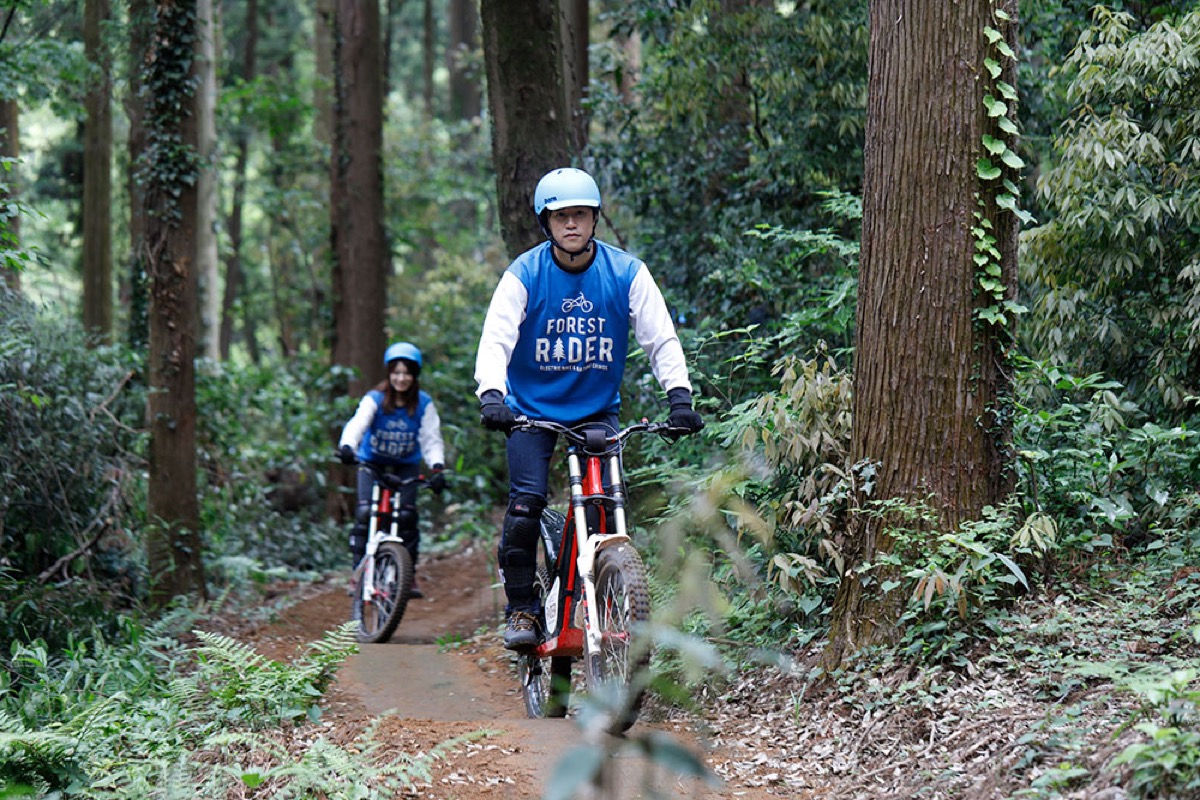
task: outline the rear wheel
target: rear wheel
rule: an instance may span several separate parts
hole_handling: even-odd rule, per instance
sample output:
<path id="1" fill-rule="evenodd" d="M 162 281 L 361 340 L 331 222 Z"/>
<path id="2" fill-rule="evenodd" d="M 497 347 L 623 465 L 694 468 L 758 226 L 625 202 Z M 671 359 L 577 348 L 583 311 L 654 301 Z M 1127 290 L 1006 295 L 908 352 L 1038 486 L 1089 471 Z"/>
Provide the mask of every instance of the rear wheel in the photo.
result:
<path id="1" fill-rule="evenodd" d="M 388 641 L 401 621 L 406 608 L 413 582 L 414 567 L 408 550 L 396 542 L 385 542 L 379 545 L 374 557 L 374 589 L 373 596 L 364 600 L 360 584 L 357 580 L 354 585 L 353 614 L 359 625 L 357 636 L 359 643 L 382 643 Z"/>
<path id="2" fill-rule="evenodd" d="M 619 544 L 599 550 L 596 557 L 595 582 L 596 609 L 588 608 L 587 613 L 594 616 L 601 634 L 600 653 L 586 655 L 589 691 L 611 703 L 611 719 L 607 729 L 612 733 L 623 733 L 634 724 L 640 711 L 651 654 L 649 642 L 634 642 L 635 630 L 650 621 L 650 600 L 644 565 L 637 551 L 630 544 Z"/>
<path id="3" fill-rule="evenodd" d="M 529 718 L 562 717 L 567 713 L 571 684 L 571 656 L 540 657 L 533 652 L 518 655 L 518 672 Z M 548 571 L 544 565 L 539 565 L 533 589 L 542 607 L 552 584 Z"/>

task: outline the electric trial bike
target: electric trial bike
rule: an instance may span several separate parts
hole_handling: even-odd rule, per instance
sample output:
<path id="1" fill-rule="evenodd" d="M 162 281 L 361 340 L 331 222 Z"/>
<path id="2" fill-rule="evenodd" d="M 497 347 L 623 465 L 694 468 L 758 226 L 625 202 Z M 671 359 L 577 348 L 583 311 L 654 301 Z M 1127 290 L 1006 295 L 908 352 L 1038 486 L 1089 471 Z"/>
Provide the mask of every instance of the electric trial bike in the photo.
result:
<path id="1" fill-rule="evenodd" d="M 610 733 L 622 733 L 637 720 L 645 688 L 645 672 L 651 657 L 649 641 L 633 641 L 637 629 L 650 621 L 650 596 L 644 564 L 630 537 L 621 453 L 628 438 L 636 434 L 657 434 L 672 439 L 689 432 L 663 423 L 638 422 L 614 433 L 586 424 L 572 428 L 550 422 L 519 417 L 513 430 L 538 429 L 560 434 L 566 440 L 570 493 L 570 518 L 551 508 L 544 509 L 541 522 L 542 546 L 534 589 L 540 599 L 543 642 L 532 650 L 518 654 L 518 672 L 529 718 L 562 717 L 567 713 L 573 661 L 582 659 L 589 693 L 604 693 L 616 710 L 606 724 Z"/>
<path id="2" fill-rule="evenodd" d="M 372 472 L 374 479 L 372 492 L 366 553 L 354 570 L 351 577 L 352 619 L 358 622 L 357 639 L 363 643 L 383 643 L 388 641 L 400 623 L 405 612 L 414 580 L 414 563 L 399 530 L 397 513 L 401 488 L 410 485 L 428 486 L 424 476 L 405 478 L 385 472 L 370 464 L 358 462 Z"/>

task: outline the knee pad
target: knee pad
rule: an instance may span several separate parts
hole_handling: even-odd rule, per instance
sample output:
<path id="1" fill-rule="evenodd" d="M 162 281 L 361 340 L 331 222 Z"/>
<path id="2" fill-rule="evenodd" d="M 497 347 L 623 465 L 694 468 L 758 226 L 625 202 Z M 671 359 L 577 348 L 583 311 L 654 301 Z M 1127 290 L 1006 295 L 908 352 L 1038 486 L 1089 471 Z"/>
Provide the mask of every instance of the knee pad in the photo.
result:
<path id="1" fill-rule="evenodd" d="M 364 503 L 356 505 L 355 516 L 355 524 L 362 526 L 365 532 L 369 523 L 371 514 L 371 507 L 369 503 Z"/>
<path id="2" fill-rule="evenodd" d="M 526 551 L 533 552 L 537 542 L 540 530 L 540 518 L 546 504 L 545 499 L 534 495 L 519 495 L 510 501 L 504 521 L 500 543 L 501 559 L 506 551 Z"/>

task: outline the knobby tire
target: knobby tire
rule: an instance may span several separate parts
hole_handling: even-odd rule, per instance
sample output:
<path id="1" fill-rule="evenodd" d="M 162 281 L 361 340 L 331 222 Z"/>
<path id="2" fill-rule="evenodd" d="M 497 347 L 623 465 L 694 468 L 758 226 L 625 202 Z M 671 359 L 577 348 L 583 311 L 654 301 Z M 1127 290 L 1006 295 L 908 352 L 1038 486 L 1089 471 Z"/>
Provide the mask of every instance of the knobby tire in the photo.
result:
<path id="1" fill-rule="evenodd" d="M 609 733 L 618 734 L 627 731 L 637 720 L 643 699 L 651 654 L 649 642 L 634 642 L 635 632 L 650 622 L 650 596 L 644 564 L 636 550 L 630 544 L 619 544 L 599 550 L 594 571 L 597 609 L 588 609 L 589 614 L 595 614 L 601 633 L 601 646 L 599 656 L 586 658 L 589 690 L 594 695 L 615 699 L 615 707 L 608 727 Z"/>
<path id="2" fill-rule="evenodd" d="M 364 602 L 360 585 L 356 580 L 353 607 L 354 618 L 360 620 L 356 638 L 362 643 L 383 643 L 388 641 L 395 631 L 404 615 L 413 583 L 414 569 L 410 553 L 404 546 L 396 542 L 383 542 L 376 550 L 374 564 L 374 583 L 375 595 L 371 602 Z"/>
<path id="3" fill-rule="evenodd" d="M 571 685 L 571 674 L 572 658 L 568 656 L 554 656 L 542 658 L 532 652 L 519 654 L 518 669 L 528 718 L 542 718 L 563 717 L 567 714 Z M 539 565 L 535 579 L 534 590 L 543 609 L 545 599 L 552 587 L 552 579 L 545 565 Z"/>

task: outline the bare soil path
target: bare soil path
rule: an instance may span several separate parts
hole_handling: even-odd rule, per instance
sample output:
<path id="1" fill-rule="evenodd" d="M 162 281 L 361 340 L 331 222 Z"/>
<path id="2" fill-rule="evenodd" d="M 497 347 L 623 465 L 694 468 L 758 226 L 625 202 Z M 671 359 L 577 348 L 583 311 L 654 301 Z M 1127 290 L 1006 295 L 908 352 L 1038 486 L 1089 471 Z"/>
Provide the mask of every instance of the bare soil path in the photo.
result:
<path id="1" fill-rule="evenodd" d="M 574 720 L 527 720 L 512 658 L 499 646 L 503 600 L 490 551 L 474 545 L 450 556 L 423 560 L 417 573 L 425 598 L 411 601 L 398 631 L 387 644 L 366 645 L 344 665 L 327 700 L 324 724 L 335 741 L 352 742 L 372 719 L 384 716 L 374 739 L 409 755 L 425 754 L 458 737 L 474 737 L 452 746 L 434 761 L 430 780 L 419 785 L 413 796 L 432 798 L 540 798 L 559 763 L 571 764 L 568 752 L 582 741 Z M 344 583 L 330 583 L 308 589 L 307 596 L 286 608 L 270 624 L 247 631 L 243 636 L 269 657 L 284 660 L 348 619 L 349 603 Z M 611 784 L 605 795 L 623 800 L 649 797 L 688 798 L 732 797 L 754 800 L 768 796 L 748 787 L 711 789 L 695 781 L 680 779 L 613 742 L 607 770 Z M 702 741 L 682 724 L 639 720 L 633 733 L 661 729 L 699 753 Z"/>

